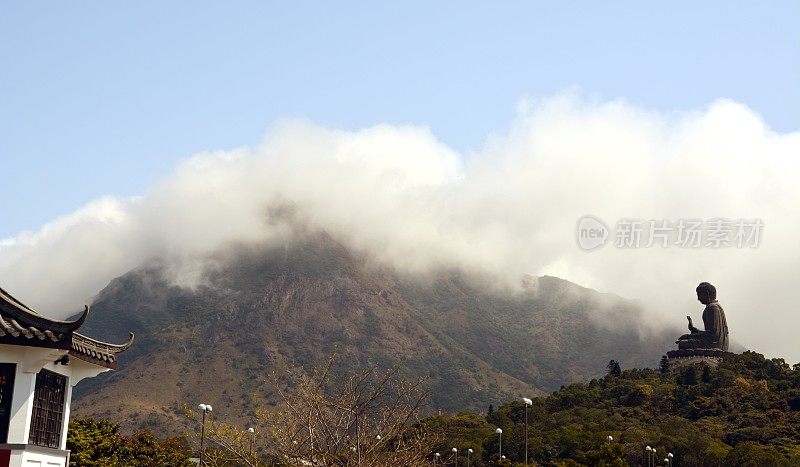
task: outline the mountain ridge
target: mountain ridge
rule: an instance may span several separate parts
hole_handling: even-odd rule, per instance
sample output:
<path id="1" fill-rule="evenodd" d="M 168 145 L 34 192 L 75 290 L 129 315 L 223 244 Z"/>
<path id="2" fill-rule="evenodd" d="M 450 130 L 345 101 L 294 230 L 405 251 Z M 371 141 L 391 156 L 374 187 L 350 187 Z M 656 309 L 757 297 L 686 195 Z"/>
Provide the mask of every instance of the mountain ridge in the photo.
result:
<path id="1" fill-rule="evenodd" d="M 426 410 L 483 410 L 487 406 L 522 394 L 539 395 L 567 383 L 601 375 L 609 358 L 634 366 L 654 366 L 665 349 L 671 347 L 675 332 L 642 335 L 642 330 L 631 324 L 643 311 L 624 299 L 597 292 L 554 277 L 526 278 L 518 291 L 506 291 L 491 286 L 490 278 L 451 269 L 414 277 L 371 265 L 369 259 L 357 256 L 325 234 L 282 246 L 240 246 L 233 248 L 194 290 L 169 284 L 163 265 L 152 263 L 114 279 L 97 297 L 85 330 L 103 339 L 118 340 L 133 330 L 137 335 L 137 344 L 120 358 L 120 371 L 81 383 L 76 389 L 75 413 L 81 416 L 107 417 L 131 427 L 145 427 L 170 434 L 181 424 L 182 403 L 211 402 L 225 417 L 246 418 L 260 404 L 275 405 L 278 399 L 267 375 L 292 370 L 307 371 L 338 351 L 344 372 L 372 363 L 383 369 L 399 365 L 406 378 L 427 378 L 431 401 Z M 604 317 L 629 317 L 610 327 Z"/>

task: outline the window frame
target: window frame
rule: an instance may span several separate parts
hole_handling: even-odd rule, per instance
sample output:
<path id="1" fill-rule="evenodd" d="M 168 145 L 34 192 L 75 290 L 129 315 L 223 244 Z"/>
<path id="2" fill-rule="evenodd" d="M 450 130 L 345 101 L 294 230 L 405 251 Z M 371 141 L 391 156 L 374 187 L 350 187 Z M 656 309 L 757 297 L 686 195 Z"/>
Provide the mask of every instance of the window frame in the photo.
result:
<path id="1" fill-rule="evenodd" d="M 66 407 L 67 377 L 63 375 L 43 368 L 37 375 L 33 397 L 33 407 L 31 415 L 28 444 L 59 449 L 61 444 L 64 415 Z"/>

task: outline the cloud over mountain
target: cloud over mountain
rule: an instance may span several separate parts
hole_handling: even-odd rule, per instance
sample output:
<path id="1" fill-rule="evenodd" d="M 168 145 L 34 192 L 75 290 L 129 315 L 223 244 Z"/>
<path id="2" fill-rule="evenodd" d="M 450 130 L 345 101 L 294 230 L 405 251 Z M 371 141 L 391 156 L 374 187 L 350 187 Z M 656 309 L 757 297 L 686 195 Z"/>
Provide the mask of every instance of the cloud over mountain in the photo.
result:
<path id="1" fill-rule="evenodd" d="M 102 198 L 33 232 L 26 232 L 0 242 L 0 284 L 14 295 L 48 312 L 66 314 L 77 309 L 113 278 L 155 257 L 167 261 L 177 284 L 196 285 L 219 252 L 232 243 L 283 242 L 292 237 L 292 228 L 323 229 L 354 251 L 365 252 L 377 261 L 415 274 L 443 266 L 482 270 L 514 283 L 523 273 L 556 275 L 587 286 L 638 299 L 651 311 L 654 322 L 682 322 L 688 313 L 700 318 L 692 290 L 703 279 L 716 284 L 734 338 L 760 351 L 800 361 L 800 349 L 793 331 L 800 326 L 794 282 L 800 263 L 800 218 L 796 207 L 800 201 L 800 133 L 780 134 L 771 131 L 753 111 L 733 101 L 721 100 L 693 113 L 659 114 L 620 101 L 593 102 L 566 93 L 535 104 L 523 102 L 510 128 L 489 137 L 481 151 L 462 155 L 438 141 L 428 129 L 415 126 L 380 125 L 356 131 L 333 130 L 302 121 L 283 121 L 269 130 L 260 146 L 194 155 L 140 198 Z M 758 248 L 615 248 L 612 244 L 588 253 L 576 246 L 575 227 L 579 218 L 590 213 L 612 226 L 620 219 L 760 219 L 765 227 Z"/>

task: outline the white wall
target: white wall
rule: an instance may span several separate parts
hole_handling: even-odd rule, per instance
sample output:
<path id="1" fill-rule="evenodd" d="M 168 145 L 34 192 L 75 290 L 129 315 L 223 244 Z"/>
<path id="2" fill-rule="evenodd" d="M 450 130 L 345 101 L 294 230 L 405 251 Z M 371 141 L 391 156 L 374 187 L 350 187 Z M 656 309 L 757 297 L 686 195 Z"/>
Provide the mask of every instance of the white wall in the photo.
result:
<path id="1" fill-rule="evenodd" d="M 65 450 L 73 387 L 84 378 L 93 377 L 109 369 L 72 357 L 67 365 L 53 363 L 66 354 L 68 350 L 50 349 L 0 344 L 0 363 L 16 363 L 16 368 L 7 445 L 28 445 L 33 403 L 33 397 L 37 373 L 44 369 L 66 376 L 67 381 L 61 437 L 58 449 L 42 448 L 30 445 L 12 450 L 10 467 L 65 467 L 68 454 Z"/>

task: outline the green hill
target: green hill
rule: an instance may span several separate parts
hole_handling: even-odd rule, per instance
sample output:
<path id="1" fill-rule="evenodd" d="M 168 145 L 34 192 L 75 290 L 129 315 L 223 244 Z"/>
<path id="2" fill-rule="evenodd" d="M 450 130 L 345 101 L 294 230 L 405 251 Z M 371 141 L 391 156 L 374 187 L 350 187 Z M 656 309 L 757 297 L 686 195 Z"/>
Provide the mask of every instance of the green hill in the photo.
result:
<path id="1" fill-rule="evenodd" d="M 725 360 L 715 369 L 704 366 L 691 367 L 680 372 L 665 374 L 649 369 L 626 369 L 618 376 L 608 375 L 585 384 L 577 383 L 568 385 L 546 397 L 534 398 L 529 411 L 529 459 L 539 465 L 647 465 L 645 446 L 655 447 L 660 466 L 668 453 L 674 453 L 674 465 L 695 466 L 781 466 L 800 465 L 800 364 L 791 366 L 781 359 L 767 359 L 755 352 L 746 352 Z M 490 465 L 497 459 L 499 447 L 495 427 L 503 429 L 503 454 L 517 463 L 524 459 L 524 406 L 521 401 L 506 404 L 485 415 L 462 413 L 430 417 L 422 422 L 444 437 L 438 449 L 445 454 L 453 447 L 474 449 L 474 466 Z M 606 436 L 612 436 L 614 441 L 607 443 Z"/>

